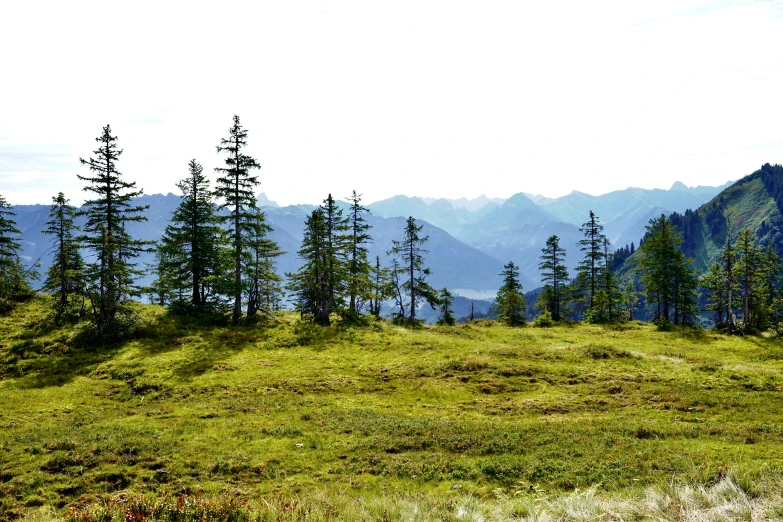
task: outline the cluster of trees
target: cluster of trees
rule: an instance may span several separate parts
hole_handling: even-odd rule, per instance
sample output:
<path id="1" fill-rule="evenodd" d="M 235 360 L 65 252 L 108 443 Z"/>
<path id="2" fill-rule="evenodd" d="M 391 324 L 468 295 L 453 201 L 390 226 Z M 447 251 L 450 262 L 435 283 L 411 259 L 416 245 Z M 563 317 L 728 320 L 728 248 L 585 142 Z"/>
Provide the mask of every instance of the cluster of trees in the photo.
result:
<path id="1" fill-rule="evenodd" d="M 391 265 L 385 268 L 377 255 L 374 263 L 369 263 L 367 245 L 373 240 L 364 214 L 369 212 L 361 203 L 361 195 L 354 191 L 348 198 L 349 205 L 346 217 L 330 194 L 307 218 L 302 246 L 298 253 L 304 264 L 296 273 L 288 274 L 287 290 L 292 294 L 295 309 L 304 317 L 309 317 L 319 324 L 329 324 L 331 315 L 335 313 L 345 320 L 357 320 L 365 311 L 379 318 L 384 301 L 394 301 L 396 319 L 415 322 L 418 305 L 422 301 L 434 308 L 441 306 L 441 323 L 454 324 L 452 305 L 453 297 L 447 289 L 436 290 L 426 281 L 431 271 L 424 266 L 425 244 L 429 238 L 421 234 L 422 228 L 412 216 L 408 218 L 401 239 L 393 241 L 393 246 L 387 253 L 391 258 Z"/>
<path id="2" fill-rule="evenodd" d="M 543 285 L 536 302 L 544 321 L 583 320 L 588 322 L 609 323 L 632 319 L 640 301 L 634 278 L 640 279 L 647 305 L 653 308 L 653 320 L 684 324 L 691 322 L 699 313 L 697 297 L 698 279 L 691 260 L 681 252 L 682 236 L 664 215 L 650 221 L 645 238 L 636 257 L 637 267 L 630 272 L 630 280 L 623 290 L 614 271 L 637 251 L 633 245 L 611 252 L 599 218 L 591 210 L 588 220 L 582 226 L 583 239 L 577 243 L 583 256 L 576 268 L 576 274 L 572 279 L 565 264 L 566 252 L 556 235 L 551 236 L 542 250 L 539 267 Z M 502 272 L 503 284 L 495 301 L 495 309 L 500 319 L 510 324 L 523 322 L 526 308 L 517 266 L 511 261 Z"/>
<path id="3" fill-rule="evenodd" d="M 122 153 L 109 126 L 104 127 L 92 157 L 80 160 L 91 173 L 77 176 L 96 197 L 86 201 L 81 211 L 72 206 L 61 192 L 54 199 L 44 233 L 52 235 L 52 263 L 41 289 L 53 295 L 52 305 L 58 322 L 90 317 L 98 335 L 118 334 L 130 315 L 129 301 L 145 293 L 155 302 L 189 312 L 230 312 L 234 323 L 245 317 L 268 316 L 280 307 L 287 290 L 297 311 L 319 324 L 329 324 L 332 314 L 354 320 L 366 312 L 379 317 L 384 301 L 394 301 L 396 318 L 416 322 L 416 311 L 421 302 L 441 307 L 441 323 L 454 324 L 453 297 L 447 289 L 437 291 L 428 284 L 429 269 L 423 265 L 427 239 L 413 217 L 409 217 L 401 239 L 390 248 L 391 266 L 382 267 L 379 256 L 370 264 L 367 247 L 372 240 L 360 194 L 351 193 L 347 216 L 331 195 L 307 218 L 303 242 L 298 254 L 304 263 L 296 273 L 287 274 L 287 282 L 275 272 L 275 259 L 284 253 L 269 236 L 272 230 L 256 203 L 255 190 L 259 182 L 253 171 L 261 167 L 255 159 L 246 154 L 247 132 L 236 115 L 228 134 L 216 148 L 224 156 L 225 166 L 214 169 L 220 174 L 213 189 L 197 160 L 190 160 L 187 176 L 177 183 L 182 197 L 158 245 L 132 238 L 126 227 L 129 222 L 144 221 L 146 207 L 133 203 L 143 191 L 124 179 L 116 166 Z M 0 303 L 11 303 L 33 295 L 28 279 L 33 272 L 20 264 L 18 234 L 10 206 L 0 197 Z M 140 288 L 134 283 L 143 272 L 134 261 L 140 253 L 155 251 L 155 262 L 146 268 L 156 277 L 150 286 Z"/>
<path id="4" fill-rule="evenodd" d="M 28 271 L 22 264 L 19 252 L 21 247 L 18 238 L 21 232 L 17 229 L 14 219 L 15 215 L 11 207 L 1 195 L 0 198 L 0 314 L 12 308 L 15 303 L 30 298 L 33 293 L 26 276 Z"/>
<path id="5" fill-rule="evenodd" d="M 729 232 L 718 262 L 712 264 L 701 278 L 700 285 L 706 301 L 706 309 L 714 313 L 716 326 L 732 331 L 760 331 L 772 328 L 779 332 L 781 320 L 783 320 L 783 269 L 779 256 L 770 245 L 764 248 L 760 247 L 751 231 L 744 228 L 733 241 Z"/>

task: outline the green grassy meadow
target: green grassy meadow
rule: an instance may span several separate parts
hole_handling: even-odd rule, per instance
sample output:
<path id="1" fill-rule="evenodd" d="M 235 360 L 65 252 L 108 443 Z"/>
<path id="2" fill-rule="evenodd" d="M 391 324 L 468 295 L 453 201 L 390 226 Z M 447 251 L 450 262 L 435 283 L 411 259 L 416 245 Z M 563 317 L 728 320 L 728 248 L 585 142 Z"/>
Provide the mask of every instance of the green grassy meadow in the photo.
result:
<path id="1" fill-rule="evenodd" d="M 772 337 L 728 337 L 701 330 L 656 331 L 653 325 L 635 323 L 619 326 L 566 325 L 549 328 L 509 328 L 482 320 L 468 325 L 406 329 L 381 321 L 365 327 L 315 327 L 286 312 L 269 324 L 235 327 L 207 326 L 173 318 L 156 306 L 138 305 L 141 322 L 131 341 L 101 347 L 84 344 L 83 326 L 56 328 L 47 319 L 46 298 L 40 297 L 0 319 L 0 521 L 18 518 L 111 520 L 112 506 L 139 500 L 173 502 L 179 495 L 250 514 L 268 520 L 377 519 L 470 519 L 471 505 L 490 521 L 489 510 L 508 509 L 494 518 L 522 519 L 544 504 L 588 494 L 606 499 L 639 497 L 677 485 L 691 489 L 736 486 L 749 502 L 762 498 L 767 518 L 783 517 L 783 478 L 783 341 Z"/>

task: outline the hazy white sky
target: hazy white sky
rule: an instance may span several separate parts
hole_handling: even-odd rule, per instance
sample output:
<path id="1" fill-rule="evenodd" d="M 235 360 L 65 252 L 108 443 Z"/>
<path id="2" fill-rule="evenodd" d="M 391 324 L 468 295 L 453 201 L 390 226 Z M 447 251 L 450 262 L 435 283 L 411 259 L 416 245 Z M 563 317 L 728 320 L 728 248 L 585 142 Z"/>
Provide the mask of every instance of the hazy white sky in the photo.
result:
<path id="1" fill-rule="evenodd" d="M 0 191 L 12 204 L 45 203 L 60 189 L 76 203 L 82 200 L 79 157 L 89 157 L 103 125 L 110 123 L 124 151 L 119 169 L 148 193 L 176 191 L 174 183 L 186 174 L 188 161 L 195 157 L 209 172 L 222 161 L 214 149 L 237 113 L 250 134 L 248 152 L 262 164 L 260 190 L 281 204 L 321 201 L 329 191 L 342 198 L 356 188 L 369 202 L 398 194 L 451 197 L 506 196 L 522 191 L 557 196 L 576 190 L 596 194 L 632 186 L 667 188 L 674 182 L 715 185 L 747 175 L 766 162 L 783 162 L 783 3 L 687 0 L 558 2 L 532 1 L 386 1 L 166 2 L 151 2 L 3 2 L 0 8 Z"/>

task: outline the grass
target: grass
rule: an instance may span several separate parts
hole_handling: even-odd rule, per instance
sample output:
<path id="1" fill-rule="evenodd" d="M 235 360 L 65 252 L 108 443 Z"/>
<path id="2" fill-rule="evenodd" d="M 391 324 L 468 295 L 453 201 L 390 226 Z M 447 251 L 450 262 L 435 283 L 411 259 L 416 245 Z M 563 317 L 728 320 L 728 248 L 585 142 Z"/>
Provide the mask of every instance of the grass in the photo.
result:
<path id="1" fill-rule="evenodd" d="M 109 346 L 89 346 L 79 327 L 55 328 L 48 321 L 43 297 L 0 319 L 0 518 L 106 520 L 119 517 L 134 503 L 168 509 L 167 519 L 194 519 L 171 515 L 186 498 L 192 509 L 213 509 L 216 519 L 252 517 L 263 520 L 384 520 L 625 519 L 749 519 L 746 514 L 783 517 L 781 477 L 783 466 L 783 342 L 770 337 L 733 338 L 695 330 L 658 331 L 638 322 L 619 327 L 578 325 L 511 329 L 483 321 L 465 326 L 406 329 L 382 322 L 365 327 L 313 327 L 284 312 L 271 324 L 232 328 L 200 325 L 171 317 L 155 306 L 139 306 L 142 321 L 133 340 Z"/>

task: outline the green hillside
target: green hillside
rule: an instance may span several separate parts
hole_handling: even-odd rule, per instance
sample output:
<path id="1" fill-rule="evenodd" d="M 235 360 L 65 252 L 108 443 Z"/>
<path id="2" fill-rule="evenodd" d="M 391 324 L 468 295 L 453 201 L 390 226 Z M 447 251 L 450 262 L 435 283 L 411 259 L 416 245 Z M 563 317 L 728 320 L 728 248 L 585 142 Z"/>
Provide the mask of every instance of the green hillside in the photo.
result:
<path id="1" fill-rule="evenodd" d="M 0 519 L 9 520 L 25 515 L 48 519 L 70 514 L 78 520 L 106 520 L 104 511 L 127 506 L 141 495 L 153 500 L 188 495 L 224 514 L 245 501 L 263 520 L 429 520 L 478 519 L 471 509 L 484 520 L 519 519 L 546 508 L 556 515 L 559 503 L 591 491 L 591 498 L 645 498 L 644 488 L 669 488 L 667 508 L 678 514 L 677 494 L 702 494 L 697 508 L 735 498 L 771 514 L 783 515 L 779 495 L 783 490 L 783 344 L 777 339 L 726 337 L 698 330 L 663 332 L 639 323 L 610 327 L 584 325 L 512 329 L 489 322 L 408 330 L 381 321 L 365 328 L 315 327 L 286 312 L 272 324 L 240 327 L 205 326 L 173 319 L 157 306 L 138 306 L 141 319 L 133 340 L 104 348 L 84 345 L 78 328 L 55 329 L 46 318 L 45 298 L 40 297 L 0 320 Z M 612 519 L 599 513 L 575 519 Z"/>
<path id="2" fill-rule="evenodd" d="M 766 164 L 759 170 L 741 179 L 721 192 L 707 203 L 694 210 L 671 214 L 670 219 L 683 234 L 683 250 L 686 255 L 694 259 L 694 267 L 700 271 L 704 271 L 718 259 L 721 250 L 725 244 L 730 223 L 732 239 L 736 239 L 739 232 L 746 228 L 752 231 L 762 246 L 772 245 L 779 254 L 783 254 L 783 216 L 781 212 L 783 183 L 783 166 Z M 618 273 L 624 277 L 634 265 L 637 254 L 630 257 Z"/>

